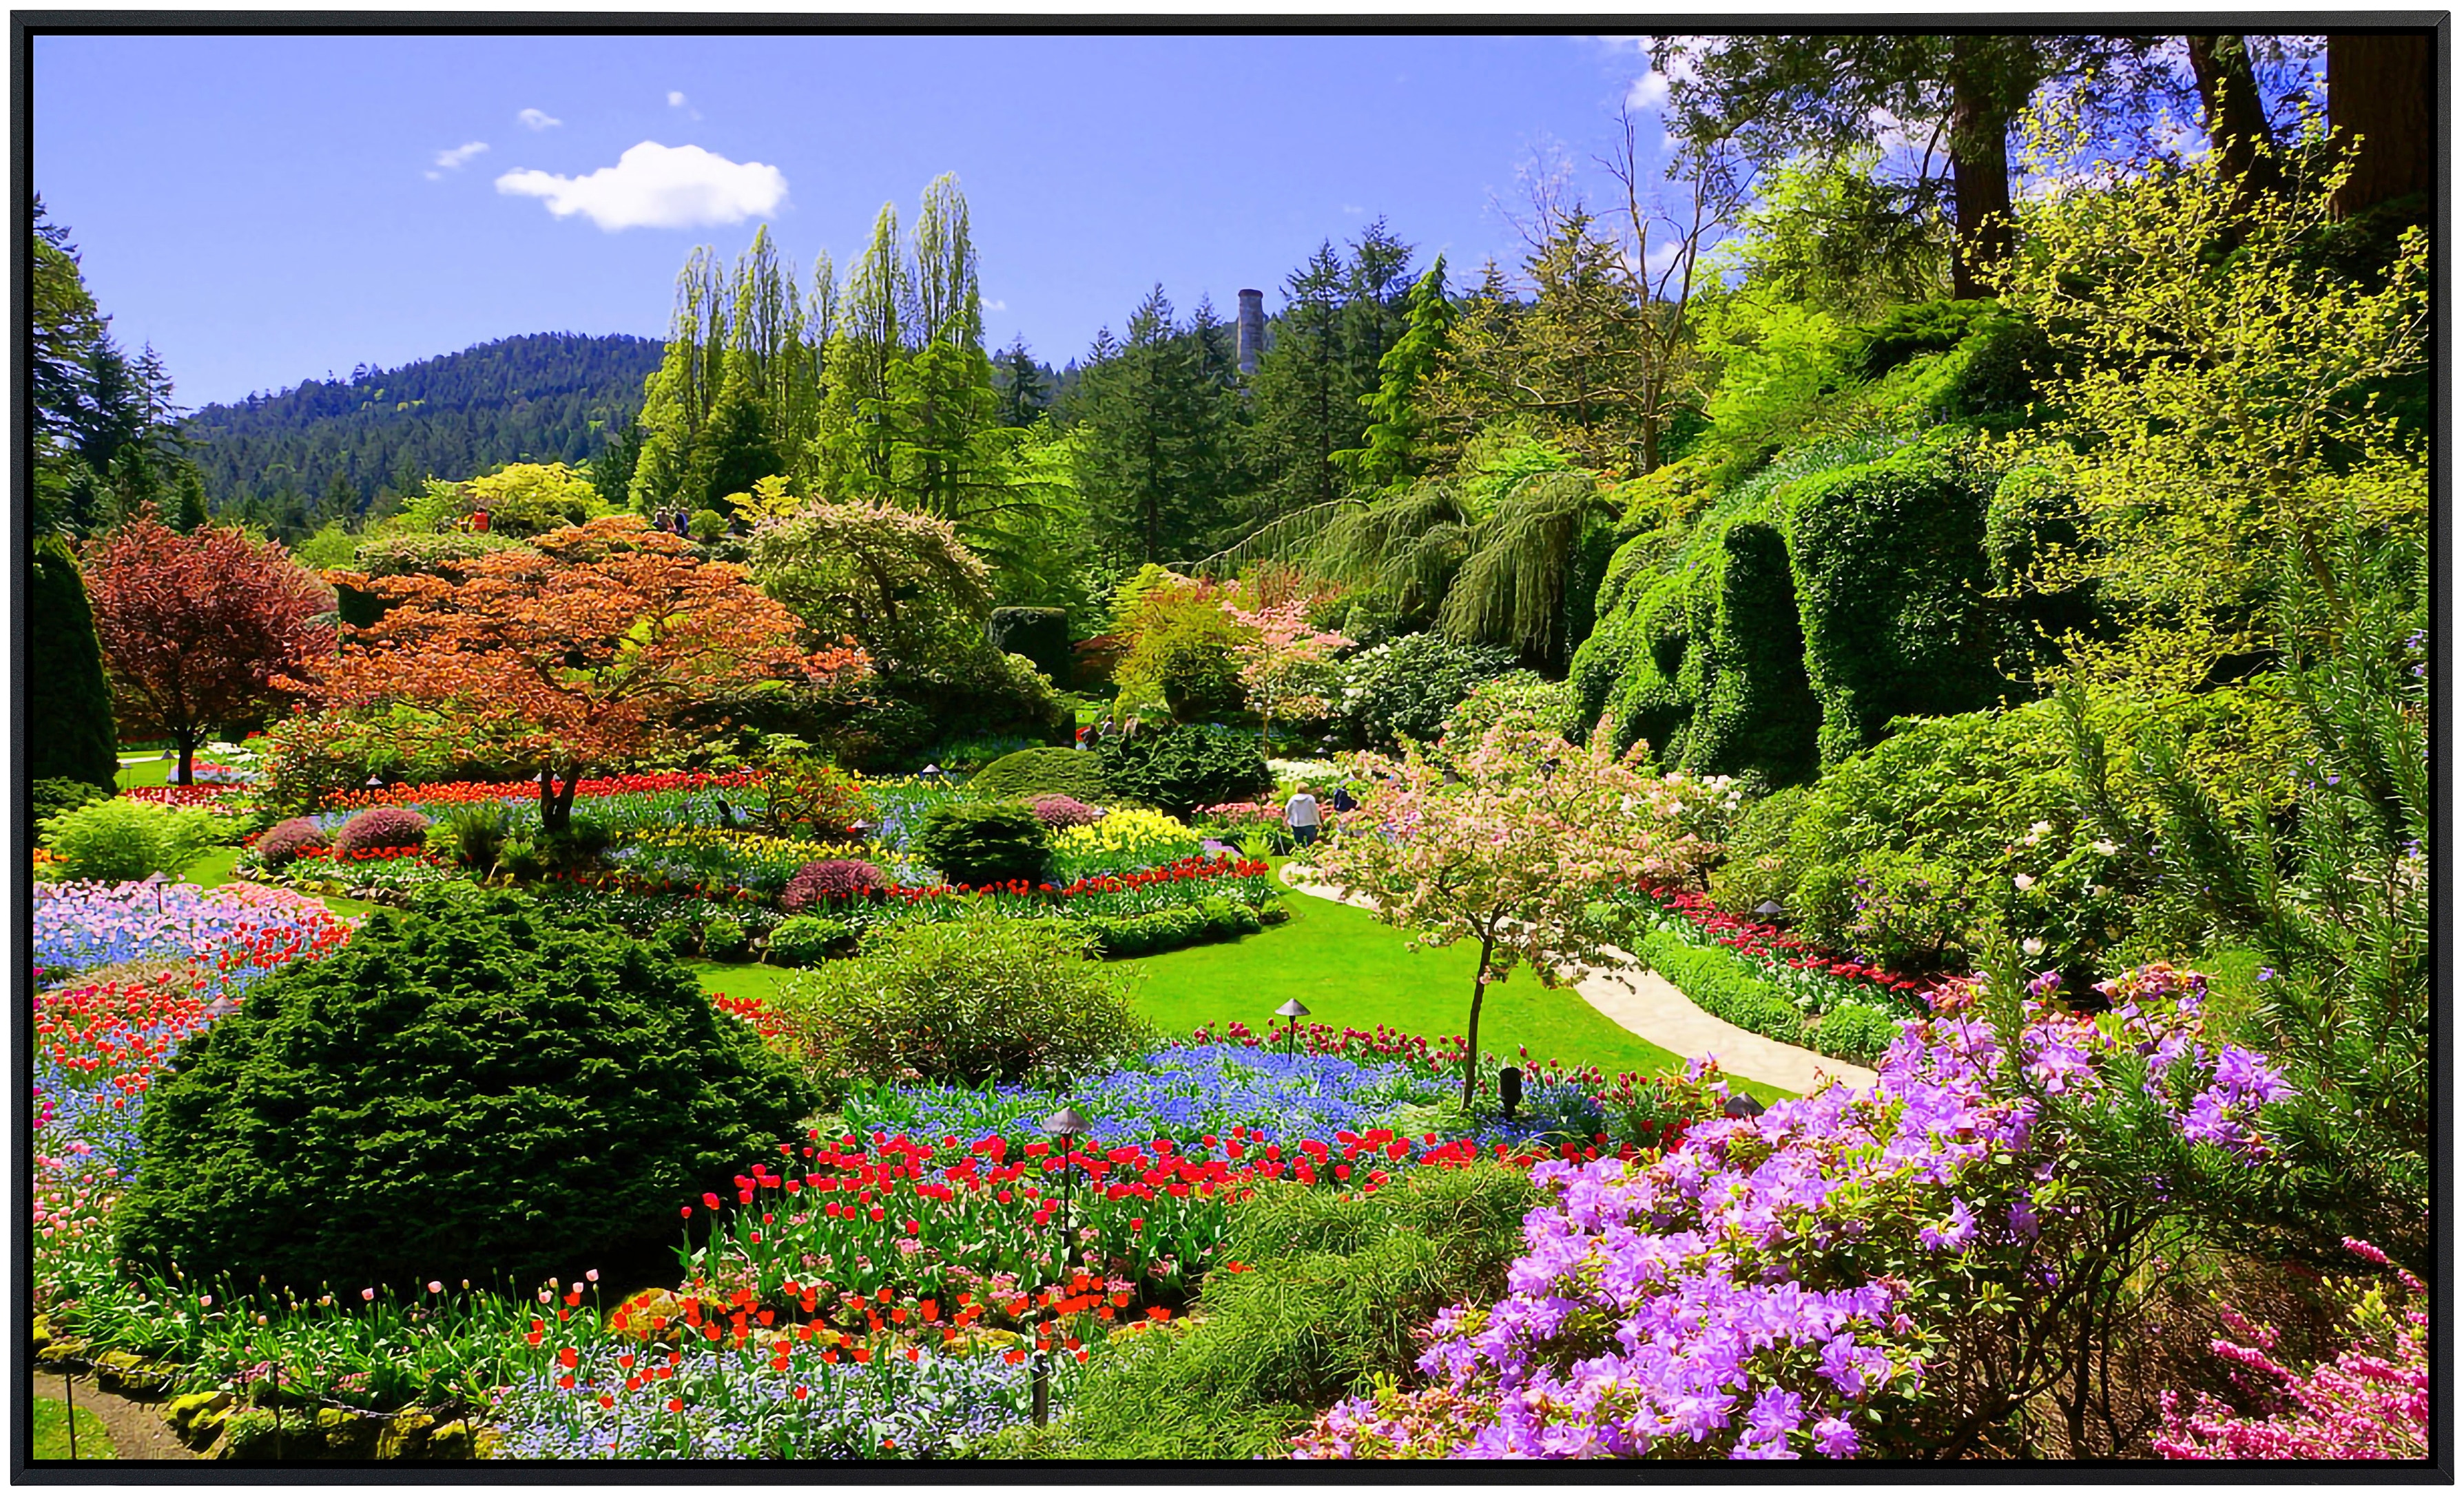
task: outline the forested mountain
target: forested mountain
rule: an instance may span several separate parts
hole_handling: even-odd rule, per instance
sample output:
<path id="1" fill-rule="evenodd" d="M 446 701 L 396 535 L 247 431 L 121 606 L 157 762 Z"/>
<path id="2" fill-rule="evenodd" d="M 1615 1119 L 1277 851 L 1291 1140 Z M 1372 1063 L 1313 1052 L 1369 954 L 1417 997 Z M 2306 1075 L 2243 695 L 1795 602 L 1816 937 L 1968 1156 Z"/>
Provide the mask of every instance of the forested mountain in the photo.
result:
<path id="1" fill-rule="evenodd" d="M 662 343 L 644 338 L 554 333 L 512 337 L 388 370 L 360 365 L 345 379 L 305 382 L 280 393 L 202 407 L 182 426 L 214 507 L 278 524 L 296 514 L 320 521 L 366 511 L 383 494 L 412 495 L 429 476 L 463 478 L 513 462 L 583 462 L 602 451 L 641 407 L 645 378 L 660 365 Z"/>

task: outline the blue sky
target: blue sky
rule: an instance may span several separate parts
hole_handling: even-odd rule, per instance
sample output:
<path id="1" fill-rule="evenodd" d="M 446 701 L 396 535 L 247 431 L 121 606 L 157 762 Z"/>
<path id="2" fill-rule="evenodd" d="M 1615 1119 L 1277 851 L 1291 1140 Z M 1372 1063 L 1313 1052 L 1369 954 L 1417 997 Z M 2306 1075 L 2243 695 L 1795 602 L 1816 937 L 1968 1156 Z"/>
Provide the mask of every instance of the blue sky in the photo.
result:
<path id="1" fill-rule="evenodd" d="M 36 37 L 33 63 L 33 184 L 80 247 L 87 279 L 124 346 L 156 345 L 188 406 L 236 398 L 367 363 L 388 366 L 526 331 L 663 333 L 676 270 L 699 242 L 733 257 L 765 220 L 801 275 L 825 247 L 845 271 L 885 200 L 906 219 L 933 176 L 957 171 L 971 207 L 991 343 L 1021 334 L 1054 365 L 1083 354 L 1100 325 L 1118 326 L 1157 279 L 1184 314 L 1205 293 L 1228 318 L 1239 287 L 1277 288 L 1323 236 L 1344 241 L 1373 216 L 1467 280 L 1485 254 L 1513 260 L 1520 243 L 1494 205 L 1522 202 L 1518 168 L 1552 149 L 1573 158 L 1596 192 L 1617 106 L 1647 68 L 1634 45 L 1589 37 Z"/>

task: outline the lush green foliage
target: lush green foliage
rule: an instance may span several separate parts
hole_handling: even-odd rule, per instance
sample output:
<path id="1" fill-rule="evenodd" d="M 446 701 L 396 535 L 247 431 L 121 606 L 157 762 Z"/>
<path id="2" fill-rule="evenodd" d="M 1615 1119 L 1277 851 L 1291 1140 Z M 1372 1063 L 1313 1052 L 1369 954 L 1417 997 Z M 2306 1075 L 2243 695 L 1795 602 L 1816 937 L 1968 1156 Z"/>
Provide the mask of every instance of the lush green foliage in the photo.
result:
<path id="1" fill-rule="evenodd" d="M 45 821 L 97 801 L 111 798 L 112 791 L 82 779 L 69 778 L 40 778 L 33 781 L 29 791 L 31 814 L 38 837 L 42 835 L 41 826 Z"/>
<path id="2" fill-rule="evenodd" d="M 561 923 L 521 895 L 466 891 L 439 893 L 411 914 L 378 913 L 334 957 L 295 966 L 251 988 L 245 1007 L 187 1045 L 154 1087 L 143 1118 L 144 1165 L 121 1210 L 119 1246 L 127 1260 L 157 1269 L 175 1260 L 193 1281 L 267 1279 L 276 1286 L 404 1287 L 430 1279 L 525 1284 L 592 1264 L 636 1262 L 672 1238 L 679 1201 L 801 1133 L 811 1091 L 742 1026 L 715 1013 L 684 968 L 600 927 Z"/>
<path id="3" fill-rule="evenodd" d="M 829 962 L 787 984 L 778 1005 L 816 1079 L 833 1091 L 851 1079 L 967 1083 L 1067 1075 L 1134 1051 L 1152 1037 L 1128 1001 L 1119 975 L 1089 957 L 1084 932 L 1066 922 L 1007 917 L 990 913 L 895 928 L 869 939 L 853 959 Z"/>
<path id="4" fill-rule="evenodd" d="M 987 636 L 995 650 L 1023 656 L 1058 687 L 1069 685 L 1070 639 L 1068 613 L 1060 607 L 994 607 L 987 621 Z"/>
<path id="5" fill-rule="evenodd" d="M 54 816 L 40 825 L 45 843 L 61 863 L 60 873 L 66 878 L 111 882 L 141 880 L 156 873 L 174 876 L 202 851 L 225 840 L 230 824 L 205 810 L 192 807 L 173 807 L 113 798 L 96 800 Z"/>
<path id="6" fill-rule="evenodd" d="M 1983 514 L 1991 486 L 1947 454 L 1919 446 L 1881 462 L 1842 470 L 1801 485 L 1795 499 L 1793 553 L 1805 642 L 1804 671 L 1821 706 L 1820 753 L 1824 763 L 1835 763 L 1879 740 L 1891 717 L 1972 711 L 1994 703 L 2003 684 L 1995 668 L 1994 632 L 1984 611 Z"/>
<path id="7" fill-rule="evenodd" d="M 1050 856 L 1050 832 L 1029 808 L 1013 802 L 953 802 L 930 810 L 909 844 L 915 854 L 940 871 L 947 881 L 970 887 L 1040 880 Z"/>
<path id="8" fill-rule="evenodd" d="M 1091 803 L 1103 803 L 1111 794 L 1096 752 L 1061 748 L 1033 748 L 1008 755 L 989 764 L 967 782 L 971 793 L 989 799 L 1024 800 L 1046 794 L 1062 794 Z"/>
<path id="9" fill-rule="evenodd" d="M 1158 730 L 1151 727 L 1103 740 L 1093 753 L 1111 795 L 1155 806 L 1171 815 L 1186 817 L 1199 805 L 1230 803 L 1270 790 L 1274 782 L 1257 740 L 1249 735 L 1202 725 L 1183 725 Z"/>
<path id="10" fill-rule="evenodd" d="M 1233 1209 L 1226 1254 L 1251 1270 L 1211 1277 L 1201 1300 L 1206 1319 L 1172 1334 L 1146 1334 L 1089 1378 L 1051 1454 L 1111 1459 L 1194 1458 L 1243 1459 L 1278 1454 L 1320 1408 L 1336 1397 L 1367 1391 L 1377 1377 L 1409 1377 L 1419 1348 L 1415 1332 L 1441 1308 L 1503 1291 L 1507 1267 L 1522 1247 L 1521 1220 L 1542 1199 L 1523 1174 L 1491 1165 L 1412 1172 L 1370 1195 L 1343 1199 L 1293 1186 L 1271 1187 Z"/>
<path id="11" fill-rule="evenodd" d="M 764 959 L 773 964 L 788 967 L 804 967 L 816 964 L 853 940 L 852 932 L 844 923 L 819 914 L 798 914 L 781 922 L 764 939 Z"/>
<path id="12" fill-rule="evenodd" d="M 387 369 L 358 366 L 343 380 L 309 380 L 280 393 L 200 408 L 184 424 L 211 494 L 282 534 L 301 534 L 339 476 L 351 498 L 346 513 L 320 513 L 318 519 L 357 517 L 390 495 L 407 500 L 433 475 L 485 473 L 510 462 L 544 459 L 579 463 L 605 452 L 621 424 L 640 406 L 643 381 L 659 361 L 658 341 L 623 335 L 539 334 L 508 338 Z"/>

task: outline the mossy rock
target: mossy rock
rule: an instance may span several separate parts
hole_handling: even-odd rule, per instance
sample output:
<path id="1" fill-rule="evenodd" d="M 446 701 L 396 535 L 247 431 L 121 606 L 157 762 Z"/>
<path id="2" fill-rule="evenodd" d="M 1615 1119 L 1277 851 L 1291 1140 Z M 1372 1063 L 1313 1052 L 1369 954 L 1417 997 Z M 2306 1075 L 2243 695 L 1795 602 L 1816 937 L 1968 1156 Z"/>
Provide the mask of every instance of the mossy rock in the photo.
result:
<path id="1" fill-rule="evenodd" d="M 137 1397 L 150 1397 L 167 1390 L 172 1383 L 175 1369 L 166 1364 L 149 1361 L 132 1352 L 111 1350 L 95 1358 L 93 1368 L 96 1381 L 105 1391 Z"/>
<path id="2" fill-rule="evenodd" d="M 432 1432 L 439 1424 L 435 1416 L 416 1408 L 406 1410 L 385 1420 L 377 1435 L 374 1457 L 381 1461 L 413 1460 L 427 1458 Z"/>
<path id="3" fill-rule="evenodd" d="M 228 1390 L 182 1395 L 169 1399 L 160 1408 L 161 1415 L 184 1444 L 201 1451 L 209 1450 L 220 1436 L 237 1401 Z"/>

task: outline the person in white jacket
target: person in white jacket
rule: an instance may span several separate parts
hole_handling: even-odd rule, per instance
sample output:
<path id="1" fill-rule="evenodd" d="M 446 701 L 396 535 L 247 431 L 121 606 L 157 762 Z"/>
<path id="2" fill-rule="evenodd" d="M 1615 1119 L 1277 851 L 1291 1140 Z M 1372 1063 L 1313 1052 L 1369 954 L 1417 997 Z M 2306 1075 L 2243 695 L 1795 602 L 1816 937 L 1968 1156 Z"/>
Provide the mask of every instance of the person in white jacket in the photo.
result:
<path id="1" fill-rule="evenodd" d="M 1303 847 L 1313 843 L 1322 823 L 1320 806 L 1313 795 L 1304 786 L 1292 796 L 1285 807 L 1285 815 L 1295 841 Z"/>

